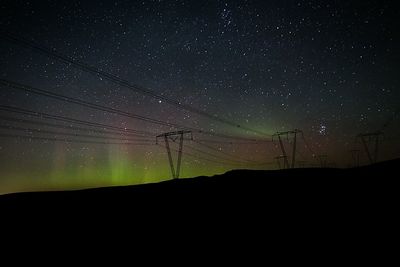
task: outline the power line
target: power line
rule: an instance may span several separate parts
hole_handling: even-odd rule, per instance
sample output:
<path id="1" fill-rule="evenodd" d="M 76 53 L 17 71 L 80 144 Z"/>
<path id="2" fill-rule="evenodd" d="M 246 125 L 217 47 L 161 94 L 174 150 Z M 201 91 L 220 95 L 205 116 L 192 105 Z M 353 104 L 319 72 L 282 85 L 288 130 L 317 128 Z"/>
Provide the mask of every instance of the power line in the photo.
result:
<path id="1" fill-rule="evenodd" d="M 0 133 L 0 137 L 17 138 L 31 139 L 35 140 L 54 141 L 70 142 L 83 143 L 106 144 L 129 145 L 153 145 L 150 142 L 153 140 L 140 140 L 117 138 L 107 137 L 88 135 L 84 135 L 72 133 L 56 132 L 30 128 L 26 128 L 11 126 L 7 125 L 7 126 L 0 125 L 0 128 L 12 130 L 27 131 L 46 134 L 50 134 L 72 136 L 76 137 L 97 138 L 115 140 L 130 141 L 132 142 L 115 143 L 117 142 L 106 142 L 86 140 L 51 137 L 41 137 L 29 135 L 12 134 L 6 134 Z M 210 153 L 188 146 L 191 149 L 198 152 L 224 160 L 225 161 L 219 161 L 211 160 L 201 157 L 185 152 L 184 154 L 204 160 L 218 163 L 227 165 L 231 165 L 242 166 L 250 163 L 246 162 L 235 161 L 225 158 L 220 157 Z M 257 163 L 251 165 L 264 165 L 272 163 Z M 144 142 L 146 143 L 131 143 L 134 141 Z"/>
<path id="2" fill-rule="evenodd" d="M 205 155 L 211 156 L 218 159 L 224 160 L 228 162 L 234 163 L 238 165 L 244 166 L 245 165 L 265 165 L 272 164 L 274 163 L 268 162 L 258 162 L 245 160 L 245 161 L 234 159 L 232 159 L 216 155 L 212 153 L 207 152 L 193 147 L 194 146 L 187 145 L 185 146 L 195 151 L 201 153 Z"/>
<path id="3" fill-rule="evenodd" d="M 247 165 L 248 166 L 252 166 L 259 165 L 257 166 L 266 165 L 270 165 L 275 163 L 269 162 L 260 163 L 254 164 L 242 163 L 230 161 L 224 161 L 226 162 L 215 160 L 213 160 L 199 156 L 194 155 L 187 152 L 181 152 L 184 154 L 191 157 L 206 161 L 214 163 L 219 163 L 219 164 L 235 166 L 240 166 L 242 167 Z"/>
<path id="4" fill-rule="evenodd" d="M 119 131 L 115 130 L 110 131 L 104 130 L 98 130 L 90 128 L 86 128 L 69 125 L 64 125 L 53 123 L 43 122 L 18 118 L 4 116 L 0 116 L 0 120 L 19 123 L 24 123 L 42 126 L 52 127 L 57 128 L 71 130 L 82 131 L 86 132 L 103 134 L 114 135 L 119 135 L 137 137 L 144 137 L 143 135 L 127 133 L 120 130 Z M 242 144 L 258 145 L 264 142 L 268 142 L 270 141 L 256 142 L 233 142 L 213 140 L 203 139 L 198 139 L 194 140 L 190 139 L 184 139 L 186 140 L 190 140 L 207 147 L 222 154 L 224 154 L 228 156 L 235 157 L 234 155 L 221 151 L 211 146 L 206 145 L 207 142 L 215 144 L 244 145 Z M 149 133 L 149 137 L 150 135 L 153 133 Z M 148 140 L 150 139 L 145 139 Z M 253 161 L 248 161 L 251 162 Z"/>
<path id="5" fill-rule="evenodd" d="M 3 79 L 0 79 L 0 83 L 8 87 L 36 94 L 42 96 L 44 96 L 59 100 L 80 105 L 86 107 L 101 111 L 103 111 L 124 116 L 135 119 L 141 120 L 146 122 L 160 125 L 170 127 L 174 127 L 178 128 L 191 130 L 201 134 L 206 134 L 220 137 L 225 138 L 229 138 L 243 140 L 254 140 L 252 139 L 231 136 L 217 133 L 209 131 L 205 131 L 197 128 L 189 127 L 178 124 L 166 122 L 159 120 L 131 113 L 126 112 L 116 109 L 92 103 L 78 99 L 62 95 L 45 90 L 36 88 L 26 85 L 21 84 L 11 81 Z"/>
<path id="6" fill-rule="evenodd" d="M 154 136 L 154 133 L 142 131 L 134 130 L 134 129 L 118 127 L 104 124 L 75 119 L 67 117 L 65 117 L 57 115 L 52 115 L 47 113 L 39 112 L 11 106 L 0 105 L 0 110 L 37 117 L 41 118 L 52 119 L 57 121 L 61 121 L 71 123 L 100 128 L 103 129 L 107 129 L 120 131 L 129 133 L 133 133 L 145 135 L 150 136 Z"/>
<path id="7" fill-rule="evenodd" d="M 221 160 L 225 160 L 229 162 L 234 162 L 241 165 L 247 164 L 249 162 L 243 162 L 226 158 L 219 156 L 216 155 L 199 149 L 192 147 L 194 146 L 186 145 L 189 149 L 193 149 L 192 150 L 202 154 L 216 158 Z"/>
<path id="8" fill-rule="evenodd" d="M 0 137 L 11 138 L 19 138 L 31 140 L 53 141 L 59 141 L 69 143 L 87 143 L 94 144 L 115 145 L 124 145 L 151 146 L 156 144 L 146 143 L 134 143 L 114 142 L 104 142 L 96 141 L 84 140 L 74 139 L 60 138 L 44 137 L 30 136 L 26 135 L 10 134 L 4 134 L 0 133 Z"/>
<path id="9" fill-rule="evenodd" d="M 155 99 L 163 101 L 180 109 L 188 111 L 231 126 L 237 128 L 265 136 L 270 136 L 270 135 L 257 130 L 246 127 L 239 124 L 206 112 L 182 103 L 173 99 L 163 96 L 141 86 L 131 84 L 129 81 L 122 79 L 115 75 L 111 74 L 89 65 L 62 54 L 53 49 L 41 46 L 29 40 L 17 36 L 5 30 L 1 29 L 2 36 L 8 40 L 28 48 L 33 49 L 49 57 L 54 58 L 64 63 L 73 65 L 75 67 L 84 71 L 101 77 L 111 82 L 147 96 L 149 96 Z"/>
<path id="10" fill-rule="evenodd" d="M 251 161 L 253 160 L 248 160 L 236 155 L 236 156 L 225 152 L 221 150 L 198 141 L 199 140 L 193 140 L 193 142 L 194 142 L 209 149 L 217 152 L 231 158 L 231 159 L 233 158 L 236 160 L 234 161 L 239 161 L 249 163 L 258 163 L 260 162 Z M 237 160 L 238 159 L 240 160 Z"/>
<path id="11" fill-rule="evenodd" d="M 46 134 L 62 135 L 69 136 L 100 139 L 114 140 L 127 141 L 132 141 L 151 142 L 155 142 L 152 140 L 134 139 L 122 138 L 114 137 L 100 136 L 83 134 L 71 133 L 60 132 L 44 130 L 31 128 L 19 127 L 7 125 L 0 125 L 0 128 L 10 130 L 24 131 Z"/>
<path id="12" fill-rule="evenodd" d="M 41 137 L 29 135 L 12 134 L 6 134 L 0 133 L 0 137 L 10 137 L 29 139 L 49 141 L 55 141 L 72 142 L 83 143 L 106 144 L 134 145 L 151 145 L 152 140 L 130 139 L 116 138 L 100 136 L 86 135 L 71 133 L 59 132 L 43 130 L 31 128 L 26 128 L 7 125 L 0 125 L 0 128 L 10 130 L 25 131 L 45 134 L 49 134 L 69 136 L 89 138 L 96 138 L 109 140 L 113 140 L 130 141 L 130 142 L 117 143 L 113 142 L 106 142 L 86 140 L 77 139 L 73 139 L 53 137 Z M 191 149 L 197 152 L 210 156 L 224 160 L 225 161 L 216 161 L 219 163 L 229 165 L 233 165 L 242 166 L 250 163 L 248 162 L 242 162 L 229 159 L 217 156 L 211 153 L 206 152 L 195 148 L 190 146 L 187 146 Z M 189 153 L 185 152 L 184 154 L 205 160 L 215 162 L 215 160 L 210 160 L 205 158 L 199 157 Z M 256 163 L 256 165 L 262 165 L 269 164 L 271 163 Z M 141 142 L 145 143 L 131 143 L 135 141 Z M 178 150 L 172 149 L 176 151 Z"/>
<path id="13" fill-rule="evenodd" d="M 195 139 L 203 143 L 213 143 L 218 144 L 235 145 L 258 145 L 267 143 L 271 143 L 273 141 L 271 140 L 266 140 L 250 141 L 246 142 L 228 141 L 211 140 L 207 139 Z"/>
<path id="14" fill-rule="evenodd" d="M 120 115 L 135 119 L 141 120 L 147 122 L 164 126 L 180 128 L 187 128 L 177 124 L 170 123 L 131 113 L 126 112 L 116 109 L 92 103 L 78 99 L 62 95 L 45 90 L 31 87 L 31 86 L 21 84 L 4 79 L 0 79 L 0 83 L 12 88 L 36 94 L 41 96 L 45 96 L 51 98 L 63 101 L 80 105 L 86 107 L 98 110 Z"/>
<path id="15" fill-rule="evenodd" d="M 9 117 L 5 116 L 0 116 L 0 120 L 19 123 L 33 124 L 36 125 L 50 127 L 55 128 L 59 128 L 63 129 L 81 131 L 95 133 L 106 134 L 111 135 L 139 137 L 144 137 L 143 135 L 127 133 L 123 132 L 115 131 L 98 130 L 90 128 L 76 127 L 77 126 L 68 125 L 64 125 L 52 123 L 42 122 L 37 121 L 33 120 L 29 120 L 20 118 Z"/>
<path id="16" fill-rule="evenodd" d="M 224 162 L 216 160 L 213 160 L 196 155 L 187 152 L 183 152 L 182 150 L 182 154 L 196 159 L 205 161 L 210 162 L 216 164 L 226 165 L 237 166 L 243 166 L 243 164 L 241 164 L 230 162 Z M 173 151 L 179 152 L 178 150 L 171 148 L 171 150 L 175 150 Z M 158 145 L 162 147 L 159 143 Z"/>

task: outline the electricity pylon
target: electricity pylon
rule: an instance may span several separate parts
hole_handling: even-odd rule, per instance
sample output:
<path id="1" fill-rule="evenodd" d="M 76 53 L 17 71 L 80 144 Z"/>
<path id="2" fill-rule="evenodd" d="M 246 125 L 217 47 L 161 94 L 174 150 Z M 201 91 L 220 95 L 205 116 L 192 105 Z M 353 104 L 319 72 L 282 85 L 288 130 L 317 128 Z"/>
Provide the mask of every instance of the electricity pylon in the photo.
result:
<path id="1" fill-rule="evenodd" d="M 350 150 L 351 155 L 353 162 L 353 167 L 359 167 L 360 159 L 360 150 L 354 149 L 355 150 Z"/>
<path id="2" fill-rule="evenodd" d="M 191 131 L 180 130 L 182 131 L 177 131 L 164 133 L 156 136 L 156 142 L 158 145 L 158 138 L 163 137 L 164 139 L 167 152 L 170 166 L 173 180 L 174 179 L 178 179 L 180 174 L 180 169 L 182 156 L 183 142 L 184 138 L 183 138 L 185 134 L 189 134 L 191 135 L 191 139 L 193 140 L 193 136 Z M 180 137 L 179 146 L 177 164 L 176 168 L 175 170 L 174 165 L 171 153 L 169 142 L 171 139 L 174 143 Z"/>
<path id="3" fill-rule="evenodd" d="M 299 167 L 301 168 L 305 168 L 307 163 L 309 162 L 302 160 L 304 161 L 297 161 Z"/>
<path id="4" fill-rule="evenodd" d="M 360 139 L 363 145 L 369 161 L 371 165 L 372 164 L 376 163 L 378 159 L 378 155 L 379 139 L 382 134 L 383 136 L 383 132 L 377 131 L 379 132 L 367 133 L 357 135 L 357 138 Z M 374 148 L 373 155 L 371 155 L 370 147 L 371 141 L 373 144 Z"/>
<path id="5" fill-rule="evenodd" d="M 327 166 L 327 155 L 319 155 L 317 156 L 320 164 L 321 169 L 322 168 L 326 168 Z"/>
<path id="6" fill-rule="evenodd" d="M 289 168 L 287 167 L 289 166 L 285 164 L 287 164 L 287 157 L 282 155 L 280 156 L 275 157 L 279 169 L 282 169 L 281 161 L 283 158 L 283 169 Z"/>
<path id="7" fill-rule="evenodd" d="M 289 135 L 293 135 L 293 141 L 292 154 L 292 158 L 290 168 L 294 168 L 295 166 L 296 146 L 297 134 L 302 132 L 301 130 L 295 129 L 295 130 L 283 132 L 278 132 L 272 136 L 272 140 L 276 135 L 278 138 L 282 153 L 282 157 L 284 161 L 284 169 L 287 168 L 289 168 L 289 164 L 287 155 L 282 140 L 281 136 L 286 136 L 286 139 L 289 140 Z"/>

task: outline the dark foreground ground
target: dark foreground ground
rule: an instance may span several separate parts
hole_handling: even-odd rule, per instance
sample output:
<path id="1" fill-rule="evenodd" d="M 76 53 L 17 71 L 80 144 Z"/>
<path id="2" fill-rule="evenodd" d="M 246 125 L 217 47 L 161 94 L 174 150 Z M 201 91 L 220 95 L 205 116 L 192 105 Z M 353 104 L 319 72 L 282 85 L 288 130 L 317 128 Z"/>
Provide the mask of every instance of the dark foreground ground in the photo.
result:
<path id="1" fill-rule="evenodd" d="M 202 207 L 229 207 L 233 208 L 277 206 L 316 205 L 322 202 L 326 205 L 346 203 L 363 206 L 368 203 L 372 207 L 393 197 L 391 193 L 397 188 L 398 170 L 400 159 L 358 168 L 348 169 L 299 169 L 272 171 L 238 170 L 230 171 L 224 174 L 211 177 L 200 177 L 185 179 L 173 180 L 152 184 L 67 191 L 47 192 L 17 193 L 0 196 L 0 205 L 8 207 L 33 207 L 37 209 L 50 208 L 54 205 L 58 207 L 95 208 L 112 209 L 123 206 L 133 211 L 149 205 L 155 207 L 178 207 L 188 205 Z"/>
<path id="2" fill-rule="evenodd" d="M 375 265 L 386 264 L 397 253 L 395 244 L 398 239 L 398 170 L 400 159 L 357 169 L 340 170 L 336 169 L 299 169 L 280 171 L 261 171 L 239 170 L 216 176 L 177 180 L 145 185 L 105 188 L 60 192 L 19 193 L 0 196 L 0 223 L 3 236 L 9 234 L 18 244 L 14 251 L 21 251 L 20 247 L 25 244 L 26 236 L 34 236 L 29 250 L 35 247 L 43 252 L 41 243 L 44 235 L 49 235 L 53 240 L 46 243 L 56 249 L 60 249 L 55 241 L 64 238 L 71 241 L 68 257 L 78 251 L 75 247 L 85 244 L 82 240 L 93 240 L 98 247 L 127 247 L 126 255 L 134 259 L 140 250 L 131 248 L 136 245 L 152 252 L 155 247 L 161 250 L 168 248 L 175 249 L 173 255 L 181 255 L 181 251 L 197 249 L 198 253 L 191 261 L 197 261 L 209 253 L 214 253 L 225 260 L 241 257 L 244 251 L 251 252 L 246 261 L 250 261 L 256 257 L 269 263 L 274 256 L 280 263 L 289 261 L 313 263 L 318 266 L 323 262 L 357 264 L 364 262 Z M 86 251 L 92 246 L 86 246 L 82 251 Z M 98 257 L 102 253 L 96 253 L 93 257 Z M 21 234 L 22 239 L 14 238 Z M 20 259 L 27 256 L 20 254 Z"/>
<path id="3" fill-rule="evenodd" d="M 83 236 L 96 240 L 100 239 L 99 244 L 107 243 L 103 236 L 126 238 L 127 248 L 134 244 L 141 244 L 137 237 L 144 235 L 150 249 L 159 244 L 157 238 L 165 240 L 163 247 L 171 247 L 177 239 L 180 247 L 192 248 L 187 244 L 198 243 L 216 247 L 216 251 L 220 251 L 228 245 L 241 250 L 251 245 L 263 250 L 261 256 L 267 251 L 280 255 L 280 259 L 298 260 L 303 257 L 316 260 L 320 257 L 329 262 L 334 259 L 339 263 L 348 262 L 348 255 L 354 258 L 354 263 L 359 263 L 360 258 L 371 263 L 371 255 L 379 264 L 395 251 L 396 246 L 390 245 L 397 240 L 398 226 L 398 168 L 400 160 L 394 160 L 356 169 L 299 169 L 279 171 L 264 171 L 234 170 L 218 176 L 176 180 L 144 185 L 90 189 L 74 191 L 54 192 L 19 193 L 0 196 L 0 224 L 3 234 L 36 235 L 32 240 L 41 240 L 45 232 L 57 240 L 60 236 L 78 232 L 72 239 L 77 245 Z M 297 253 L 288 253 L 287 246 Z M 120 243 L 109 243 L 113 246 Z"/>

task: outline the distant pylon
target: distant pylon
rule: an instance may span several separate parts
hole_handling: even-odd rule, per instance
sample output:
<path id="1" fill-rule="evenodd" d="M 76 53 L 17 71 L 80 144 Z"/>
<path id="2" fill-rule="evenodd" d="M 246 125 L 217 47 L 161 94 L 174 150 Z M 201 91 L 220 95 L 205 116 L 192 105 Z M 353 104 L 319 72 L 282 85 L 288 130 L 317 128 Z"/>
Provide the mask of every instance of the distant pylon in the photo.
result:
<path id="1" fill-rule="evenodd" d="M 327 155 L 318 155 L 317 157 L 320 163 L 320 167 L 322 168 L 326 168 L 327 166 Z"/>
<path id="2" fill-rule="evenodd" d="M 169 162 L 173 179 L 178 179 L 180 174 L 181 159 L 182 157 L 183 143 L 184 137 L 183 139 L 184 134 L 191 134 L 191 139 L 193 139 L 192 132 L 190 131 L 185 131 L 181 130 L 183 131 L 177 131 L 164 133 L 156 136 L 156 143 L 158 143 L 158 138 L 163 137 L 165 142 L 165 144 L 167 151 Z M 180 136 L 180 138 L 177 163 L 176 170 L 175 170 L 171 153 L 169 142 L 171 139 L 174 143 Z"/>
<path id="3" fill-rule="evenodd" d="M 305 168 L 307 163 L 309 162 L 302 160 L 304 161 L 297 161 L 299 167 L 301 168 Z"/>
<path id="4" fill-rule="evenodd" d="M 276 161 L 277 161 L 278 169 L 282 169 L 282 165 L 283 167 L 283 169 L 287 169 L 288 168 L 287 161 L 287 157 L 282 155 L 280 156 L 275 157 Z M 283 160 L 283 162 L 281 165 L 281 160 Z"/>
<path id="5" fill-rule="evenodd" d="M 295 130 L 283 132 L 278 132 L 272 136 L 273 139 L 276 135 L 278 138 L 282 153 L 282 157 L 284 161 L 284 169 L 287 168 L 293 168 L 295 167 L 296 149 L 297 134 L 302 132 L 301 130 L 295 129 Z M 293 139 L 292 156 L 292 160 L 290 165 L 289 166 L 288 158 L 286 153 L 285 148 L 283 144 L 281 136 L 286 136 L 287 141 L 289 138 L 289 134 L 293 135 Z"/>
<path id="6" fill-rule="evenodd" d="M 369 161 L 371 165 L 372 164 L 376 163 L 378 159 L 379 137 L 384 134 L 383 133 L 378 131 L 379 132 L 367 133 L 357 135 L 357 138 L 360 139 L 363 145 Z M 372 156 L 371 154 L 370 148 L 372 142 L 374 147 L 374 148 Z"/>
<path id="7" fill-rule="evenodd" d="M 351 156 L 353 163 L 353 167 L 359 167 L 360 163 L 360 150 L 354 149 L 355 150 L 350 150 Z"/>
<path id="8" fill-rule="evenodd" d="M 327 163 L 327 167 L 332 168 L 337 168 L 337 163 L 334 161 Z"/>

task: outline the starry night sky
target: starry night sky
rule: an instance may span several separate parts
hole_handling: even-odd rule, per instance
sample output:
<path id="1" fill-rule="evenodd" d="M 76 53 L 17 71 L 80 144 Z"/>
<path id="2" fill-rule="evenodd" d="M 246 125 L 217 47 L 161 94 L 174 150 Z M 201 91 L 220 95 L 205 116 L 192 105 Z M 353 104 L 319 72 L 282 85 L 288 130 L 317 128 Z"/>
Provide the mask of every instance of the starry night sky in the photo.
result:
<path id="1" fill-rule="evenodd" d="M 302 129 L 305 138 L 298 138 L 298 165 L 318 166 L 318 155 L 326 155 L 330 166 L 345 167 L 352 165 L 350 150 L 363 148 L 355 138 L 357 134 L 382 130 L 384 134 L 380 147 L 379 161 L 399 157 L 400 146 L 398 113 L 400 102 L 399 78 L 400 46 L 399 19 L 400 13 L 394 1 L 104 1 L 7 1 L 0 2 L 0 106 L 0 193 L 31 190 L 80 188 L 95 186 L 132 184 L 159 181 L 171 177 L 164 143 L 155 144 L 155 135 L 188 127 L 203 131 L 193 133 L 194 142 L 185 138 L 181 173 L 183 177 L 214 174 L 237 168 L 276 169 L 274 157 L 282 155 L 277 142 L 271 142 L 271 135 L 279 131 Z M 111 81 L 103 76 L 90 73 L 10 39 L 10 35 L 30 42 L 124 80 L 134 87 L 153 92 L 158 98 Z M 72 103 L 72 99 L 120 111 L 116 113 Z M 151 123 L 121 114 L 123 112 L 157 120 L 165 123 Z M 44 91 L 68 97 L 69 101 L 43 95 Z M 368 162 L 362 149 L 360 155 L 361 165 Z M 28 87 L 40 90 L 42 94 L 20 89 Z M 85 124 L 62 120 L 62 118 L 79 120 Z M 284 141 L 288 151 L 292 144 L 290 139 Z M 171 140 L 174 155 L 177 144 Z M 177 106 L 194 108 L 195 112 Z M 170 100 L 179 104 L 170 105 Z"/>

